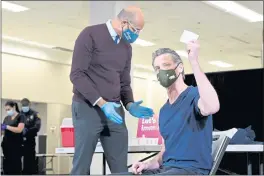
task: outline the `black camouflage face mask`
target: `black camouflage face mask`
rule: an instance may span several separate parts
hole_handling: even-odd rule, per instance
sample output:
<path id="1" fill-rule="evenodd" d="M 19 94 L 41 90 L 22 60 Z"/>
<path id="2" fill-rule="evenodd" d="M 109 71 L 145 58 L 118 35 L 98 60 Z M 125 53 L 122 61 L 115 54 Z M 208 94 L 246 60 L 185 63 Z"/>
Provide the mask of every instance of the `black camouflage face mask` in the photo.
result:
<path id="1" fill-rule="evenodd" d="M 170 87 L 173 83 L 177 80 L 181 73 L 180 72 L 178 76 L 176 76 L 176 72 L 175 71 L 178 67 L 181 62 L 179 63 L 178 63 L 176 67 L 174 68 L 176 69 L 163 70 L 159 70 L 159 73 L 157 74 L 157 78 L 161 85 L 162 86 L 166 88 Z"/>

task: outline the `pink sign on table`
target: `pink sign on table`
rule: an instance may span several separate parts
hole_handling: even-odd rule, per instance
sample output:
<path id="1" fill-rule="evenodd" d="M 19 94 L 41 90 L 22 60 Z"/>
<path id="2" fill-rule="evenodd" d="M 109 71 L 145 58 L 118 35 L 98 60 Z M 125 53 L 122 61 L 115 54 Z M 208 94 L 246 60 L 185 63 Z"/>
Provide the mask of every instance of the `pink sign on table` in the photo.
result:
<path id="1" fill-rule="evenodd" d="M 158 144 L 162 144 L 162 138 L 159 131 L 158 119 L 158 115 L 156 113 L 152 118 L 148 119 L 139 119 L 138 124 L 137 134 L 137 138 L 143 138 L 141 137 L 150 138 L 158 138 Z"/>

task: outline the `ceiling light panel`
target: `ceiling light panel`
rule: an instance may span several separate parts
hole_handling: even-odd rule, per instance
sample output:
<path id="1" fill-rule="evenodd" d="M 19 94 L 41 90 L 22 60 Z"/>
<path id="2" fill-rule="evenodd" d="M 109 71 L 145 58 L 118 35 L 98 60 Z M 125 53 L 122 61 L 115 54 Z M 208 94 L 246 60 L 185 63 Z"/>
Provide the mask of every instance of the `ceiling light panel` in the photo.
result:
<path id="1" fill-rule="evenodd" d="M 247 7 L 240 5 L 240 4 L 233 1 L 202 1 L 205 3 L 215 7 L 233 15 L 237 16 L 246 20 L 250 22 L 259 22 L 263 21 L 263 15 L 256 12 L 252 10 L 247 8 Z"/>
<path id="2" fill-rule="evenodd" d="M 29 8 L 16 4 L 9 2 L 5 1 L 1 1 L 2 5 L 2 9 L 13 12 L 21 12 L 29 10 Z"/>

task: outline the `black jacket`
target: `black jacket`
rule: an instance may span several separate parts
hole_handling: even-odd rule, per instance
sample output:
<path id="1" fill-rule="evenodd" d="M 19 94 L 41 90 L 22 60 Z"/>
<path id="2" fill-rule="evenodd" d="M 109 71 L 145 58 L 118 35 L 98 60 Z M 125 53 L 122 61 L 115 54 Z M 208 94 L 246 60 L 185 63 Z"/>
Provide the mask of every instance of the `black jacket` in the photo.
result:
<path id="1" fill-rule="evenodd" d="M 38 114 L 39 113 L 33 110 L 31 108 L 27 113 L 21 112 L 21 114 L 24 114 L 25 118 L 25 127 L 27 130 L 26 135 L 25 133 L 25 137 L 29 138 L 31 137 L 33 138 L 38 135 L 37 134 L 39 131 L 41 127 L 41 120 Z"/>

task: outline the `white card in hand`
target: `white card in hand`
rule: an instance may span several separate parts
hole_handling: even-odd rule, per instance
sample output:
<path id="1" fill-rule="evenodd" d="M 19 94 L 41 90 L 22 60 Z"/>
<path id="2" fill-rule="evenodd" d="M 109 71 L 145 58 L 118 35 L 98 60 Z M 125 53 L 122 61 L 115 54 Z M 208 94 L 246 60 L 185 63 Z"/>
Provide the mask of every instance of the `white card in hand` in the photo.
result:
<path id="1" fill-rule="evenodd" d="M 197 40 L 198 38 L 200 36 L 192 32 L 185 30 L 184 31 L 180 38 L 180 42 L 188 44 L 187 43 L 193 40 Z"/>

